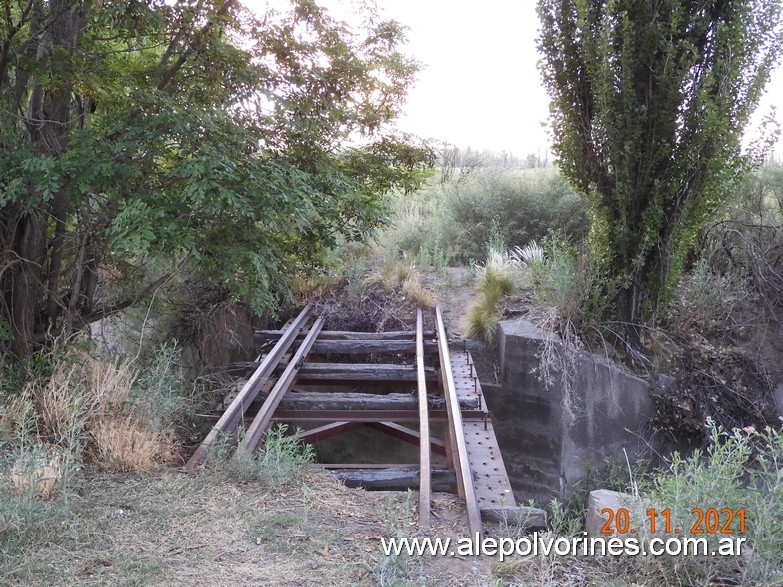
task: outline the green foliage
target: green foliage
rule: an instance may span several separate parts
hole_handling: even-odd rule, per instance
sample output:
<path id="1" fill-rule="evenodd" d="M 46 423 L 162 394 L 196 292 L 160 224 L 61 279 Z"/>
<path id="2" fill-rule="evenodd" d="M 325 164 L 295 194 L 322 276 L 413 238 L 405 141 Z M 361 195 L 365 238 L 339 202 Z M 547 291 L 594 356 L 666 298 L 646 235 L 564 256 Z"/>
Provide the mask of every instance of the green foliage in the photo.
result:
<path id="1" fill-rule="evenodd" d="M 315 461 L 315 453 L 312 445 L 301 445 L 296 434 L 288 434 L 288 425 L 282 424 L 270 428 L 261 447 L 253 453 L 231 458 L 228 453 L 228 444 L 216 445 L 210 452 L 208 462 L 220 479 L 226 477 L 242 483 L 259 482 L 266 486 L 275 487 L 291 482 L 303 466 Z"/>
<path id="2" fill-rule="evenodd" d="M 590 202 L 591 225 L 590 248 L 600 270 L 599 295 L 591 297 L 597 314 L 634 325 L 655 320 L 666 306 L 679 277 L 684 257 L 699 229 L 731 191 L 736 177 L 748 169 L 748 159 L 741 155 L 741 134 L 761 95 L 770 71 L 780 55 L 781 4 L 776 0 L 700 4 L 676 0 L 651 3 L 641 0 L 586 3 L 574 0 L 539 0 L 538 6 L 542 27 L 539 40 L 544 84 L 552 99 L 551 114 L 555 151 L 561 171 Z"/>
<path id="3" fill-rule="evenodd" d="M 549 514 L 547 518 L 548 525 L 554 535 L 559 536 L 574 536 L 578 535 L 583 527 L 586 514 L 584 503 L 583 495 L 577 494 L 577 498 L 564 503 L 557 499 L 552 499 L 549 504 Z"/>
<path id="4" fill-rule="evenodd" d="M 571 238 L 580 239 L 586 232 L 588 223 L 583 202 L 573 192 L 559 174 L 552 170 L 513 172 L 504 172 L 494 170 L 483 172 L 472 181 L 447 192 L 446 201 L 449 218 L 454 222 L 445 230 L 444 239 L 452 243 L 455 260 L 464 262 L 480 258 L 493 239 L 498 239 L 508 246 L 520 245 L 529 241 L 543 238 L 549 231 L 560 230 Z"/>
<path id="5" fill-rule="evenodd" d="M 498 322 L 497 308 L 490 298 L 484 297 L 480 297 L 478 301 L 471 303 L 468 307 L 463 322 L 462 329 L 463 327 L 462 337 L 467 338 L 472 338 L 478 336 L 482 336 L 488 343 L 492 340 L 497 330 Z"/>
<path id="6" fill-rule="evenodd" d="M 144 366 L 135 382 L 128 399 L 134 404 L 134 411 L 137 416 L 150 422 L 151 428 L 157 431 L 165 431 L 180 415 L 185 413 L 189 406 L 184 374 L 179 365 L 181 352 L 175 341 L 171 343 L 165 343 L 158 346 L 146 360 Z"/>
<path id="7" fill-rule="evenodd" d="M 542 238 L 551 231 L 560 231 L 575 242 L 587 233 L 588 223 L 585 204 L 554 169 L 523 170 L 518 168 L 484 167 L 464 178 L 458 178 L 442 183 L 431 182 L 423 189 L 411 197 L 400 199 L 395 203 L 392 230 L 385 232 L 383 238 L 388 245 L 429 264 L 450 263 L 466 264 L 483 259 L 487 251 L 493 244 L 499 249 Z"/>
<path id="8" fill-rule="evenodd" d="M 365 29 L 352 31 L 310 0 L 296 0 L 289 9 L 256 16 L 237 2 L 138 2 L 131 5 L 32 0 L 30 10 L 8 9 L 0 19 L 4 48 L 0 61 L 0 141 L 0 242 L 12 247 L 0 270 L 0 319 L 11 328 L 11 350 L 22 357 L 45 332 L 69 331 L 124 308 L 161 287 L 187 263 L 192 270 L 229 288 L 234 296 L 247 299 L 255 312 L 273 308 L 290 296 L 294 275 L 320 267 L 329 248 L 339 240 L 362 240 L 386 222 L 385 193 L 398 188 L 406 193 L 419 186 L 431 161 L 430 150 L 411 137 L 390 131 L 418 65 L 398 50 L 406 35 L 401 25 L 369 17 Z"/>
<path id="9" fill-rule="evenodd" d="M 35 466 L 36 458 L 41 452 L 30 452 L 14 454 L 14 462 L 27 463 L 22 467 L 17 466 L 16 473 L 20 481 L 16 487 L 8 481 L 12 464 L 4 461 L 0 469 L 3 478 L 0 487 L 0 562 L 0 575 L 5 576 L 14 570 L 9 563 L 33 545 L 42 544 L 60 535 L 69 515 L 69 507 L 59 495 L 55 499 L 43 500 L 37 490 L 38 483 L 49 481 Z"/>
<path id="10" fill-rule="evenodd" d="M 746 513 L 745 534 L 739 534 L 739 518 L 735 517 L 731 526 L 737 536 L 747 538 L 742 559 L 723 557 L 663 557 L 648 561 L 664 572 L 663 579 L 667 582 L 676 583 L 675 577 L 706 580 L 722 570 L 726 572 L 730 566 L 740 563 L 741 584 L 767 585 L 780 581 L 783 576 L 783 556 L 780 547 L 783 538 L 783 435 L 779 430 L 768 428 L 760 432 L 751 429 L 727 431 L 708 422 L 710 444 L 704 454 L 697 452 L 687 459 L 675 453 L 671 456 L 668 469 L 656 475 L 654 491 L 650 495 L 650 503 L 671 509 L 671 526 L 683 529 L 683 534 L 688 534 L 695 521 L 691 508 L 728 508 L 734 511 L 744 508 Z M 704 533 L 698 536 L 708 538 L 711 548 L 717 550 L 716 542 L 723 534 Z"/>

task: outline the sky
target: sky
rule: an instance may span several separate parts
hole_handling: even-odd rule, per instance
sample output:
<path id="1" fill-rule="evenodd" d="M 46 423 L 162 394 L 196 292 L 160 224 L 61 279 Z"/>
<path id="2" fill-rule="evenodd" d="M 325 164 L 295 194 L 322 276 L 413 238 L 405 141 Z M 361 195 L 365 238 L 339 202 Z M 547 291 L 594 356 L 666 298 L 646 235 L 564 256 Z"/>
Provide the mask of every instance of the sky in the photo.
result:
<path id="1" fill-rule="evenodd" d="M 538 24 L 534 0 L 483 0 L 471 2 L 448 0 L 375 0 L 383 15 L 409 26 L 407 52 L 419 61 L 422 67 L 398 125 L 400 129 L 423 137 L 445 141 L 458 146 L 482 150 L 505 151 L 521 157 L 534 153 L 543 156 L 551 144 L 546 126 L 549 99 L 542 86 L 537 66 L 539 56 L 535 46 Z M 755 117 L 756 122 L 773 105 L 779 105 L 778 121 L 783 123 L 783 71 L 777 70 Z M 350 21 L 350 15 L 363 0 L 320 0 L 336 17 Z M 746 136 L 756 135 L 756 123 Z M 779 144 L 775 153 L 780 155 L 783 150 Z M 283 0 L 267 0 L 276 3 Z"/>
<path id="2" fill-rule="evenodd" d="M 410 27 L 408 50 L 423 66 L 417 83 L 410 94 L 405 114 L 399 126 L 422 136 L 442 139 L 459 146 L 510 152 L 520 156 L 545 150 L 549 143 L 544 125 L 548 115 L 548 97 L 541 85 L 536 65 L 538 56 L 535 46 L 538 25 L 534 0 L 483 0 L 469 3 L 444 0 L 388 0 L 382 4 L 385 14 Z"/>

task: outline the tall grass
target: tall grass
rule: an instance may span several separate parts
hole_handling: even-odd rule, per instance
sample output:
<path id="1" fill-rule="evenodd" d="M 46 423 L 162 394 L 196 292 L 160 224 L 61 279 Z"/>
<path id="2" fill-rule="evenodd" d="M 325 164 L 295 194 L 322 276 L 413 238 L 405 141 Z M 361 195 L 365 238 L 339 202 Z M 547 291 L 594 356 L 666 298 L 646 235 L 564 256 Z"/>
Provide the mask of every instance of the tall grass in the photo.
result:
<path id="1" fill-rule="evenodd" d="M 472 175 L 468 180 L 443 184 L 433 182 L 415 195 L 398 200 L 395 206 L 392 225 L 382 236 L 383 247 L 417 260 L 421 266 L 448 263 L 465 265 L 483 259 L 491 245 L 502 242 L 510 246 L 520 246 L 532 240 L 540 240 L 551 231 L 559 231 L 570 240 L 579 240 L 586 234 L 588 223 L 585 203 L 568 185 L 554 169 L 525 170 L 500 168 L 486 168 Z"/>
<path id="2" fill-rule="evenodd" d="M 489 250 L 486 262 L 478 267 L 476 286 L 478 297 L 468 308 L 462 324 L 463 336 L 469 338 L 482 335 L 488 343 L 492 339 L 496 331 L 499 318 L 498 313 L 498 305 L 503 297 L 512 293 L 515 288 L 515 279 L 518 275 L 518 267 L 512 258 L 505 252 L 493 247 Z"/>

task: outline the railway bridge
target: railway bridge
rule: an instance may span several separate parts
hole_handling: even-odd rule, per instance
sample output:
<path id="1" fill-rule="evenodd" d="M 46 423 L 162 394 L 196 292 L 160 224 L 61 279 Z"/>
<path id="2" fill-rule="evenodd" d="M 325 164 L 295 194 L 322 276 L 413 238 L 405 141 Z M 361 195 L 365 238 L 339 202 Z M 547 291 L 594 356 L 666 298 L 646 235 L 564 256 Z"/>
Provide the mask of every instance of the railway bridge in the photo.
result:
<path id="1" fill-rule="evenodd" d="M 250 377 L 227 403 L 225 411 L 185 466 L 191 471 L 205 460 L 211 445 L 235 432 L 243 422 L 246 429 L 237 442 L 235 457 L 252 452 L 260 446 L 273 422 L 289 422 L 300 427 L 299 442 L 314 443 L 363 426 L 419 447 L 419 465 L 322 463 L 349 484 L 372 489 L 418 489 L 420 527 L 430 528 L 432 491 L 450 491 L 458 494 L 466 507 L 467 523 L 472 535 L 483 532 L 483 522 L 528 517 L 527 525 L 544 525 L 541 510 L 517 507 L 472 357 L 462 341 L 449 341 L 440 308 L 435 309 L 435 331 L 425 331 L 422 310 L 418 310 L 416 330 L 372 333 L 324 330 L 325 318 L 312 316 L 312 305 L 307 306 L 281 330 L 259 330 L 254 340 L 266 350 L 253 362 L 232 365 L 231 372 Z M 395 358 L 395 363 L 359 363 L 350 361 L 369 355 Z M 319 362 L 315 359 L 336 356 L 347 360 L 340 362 Z"/>

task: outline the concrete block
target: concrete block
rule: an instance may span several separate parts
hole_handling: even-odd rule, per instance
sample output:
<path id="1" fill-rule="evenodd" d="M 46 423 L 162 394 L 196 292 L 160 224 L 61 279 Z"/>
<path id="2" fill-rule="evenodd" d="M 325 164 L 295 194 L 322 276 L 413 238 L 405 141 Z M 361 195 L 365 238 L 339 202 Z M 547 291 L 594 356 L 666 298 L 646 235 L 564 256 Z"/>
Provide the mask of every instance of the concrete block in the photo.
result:
<path id="1" fill-rule="evenodd" d="M 599 356 L 578 351 L 574 364 L 573 394 L 566 398 L 560 381 L 556 376 L 553 386 L 546 387 L 533 371 L 539 366 L 538 354 L 542 345 L 551 335 L 530 322 L 520 319 L 500 321 L 498 330 L 501 385 L 487 397 L 488 408 L 495 413 L 495 430 L 509 470 L 512 486 L 521 502 L 531 498 L 539 501 L 558 492 L 569 494 L 590 467 L 601 467 L 607 455 L 621 455 L 624 448 L 632 455 L 638 450 L 639 439 L 635 433 L 641 430 L 657 408 L 649 395 L 649 382 Z M 661 382 L 665 385 L 674 385 L 675 381 L 671 378 Z"/>
<path id="2" fill-rule="evenodd" d="M 591 491 L 589 494 L 585 529 L 589 537 L 610 537 L 613 535 L 602 534 L 601 531 L 609 519 L 610 514 L 607 512 L 603 513 L 603 510 L 609 509 L 616 513 L 620 508 L 624 508 L 629 511 L 633 509 L 631 506 L 634 500 L 632 496 L 628 494 L 609 490 L 602 489 Z M 613 520 L 612 529 L 615 530 L 616 515 Z M 621 536 L 615 533 L 614 536 Z"/>

